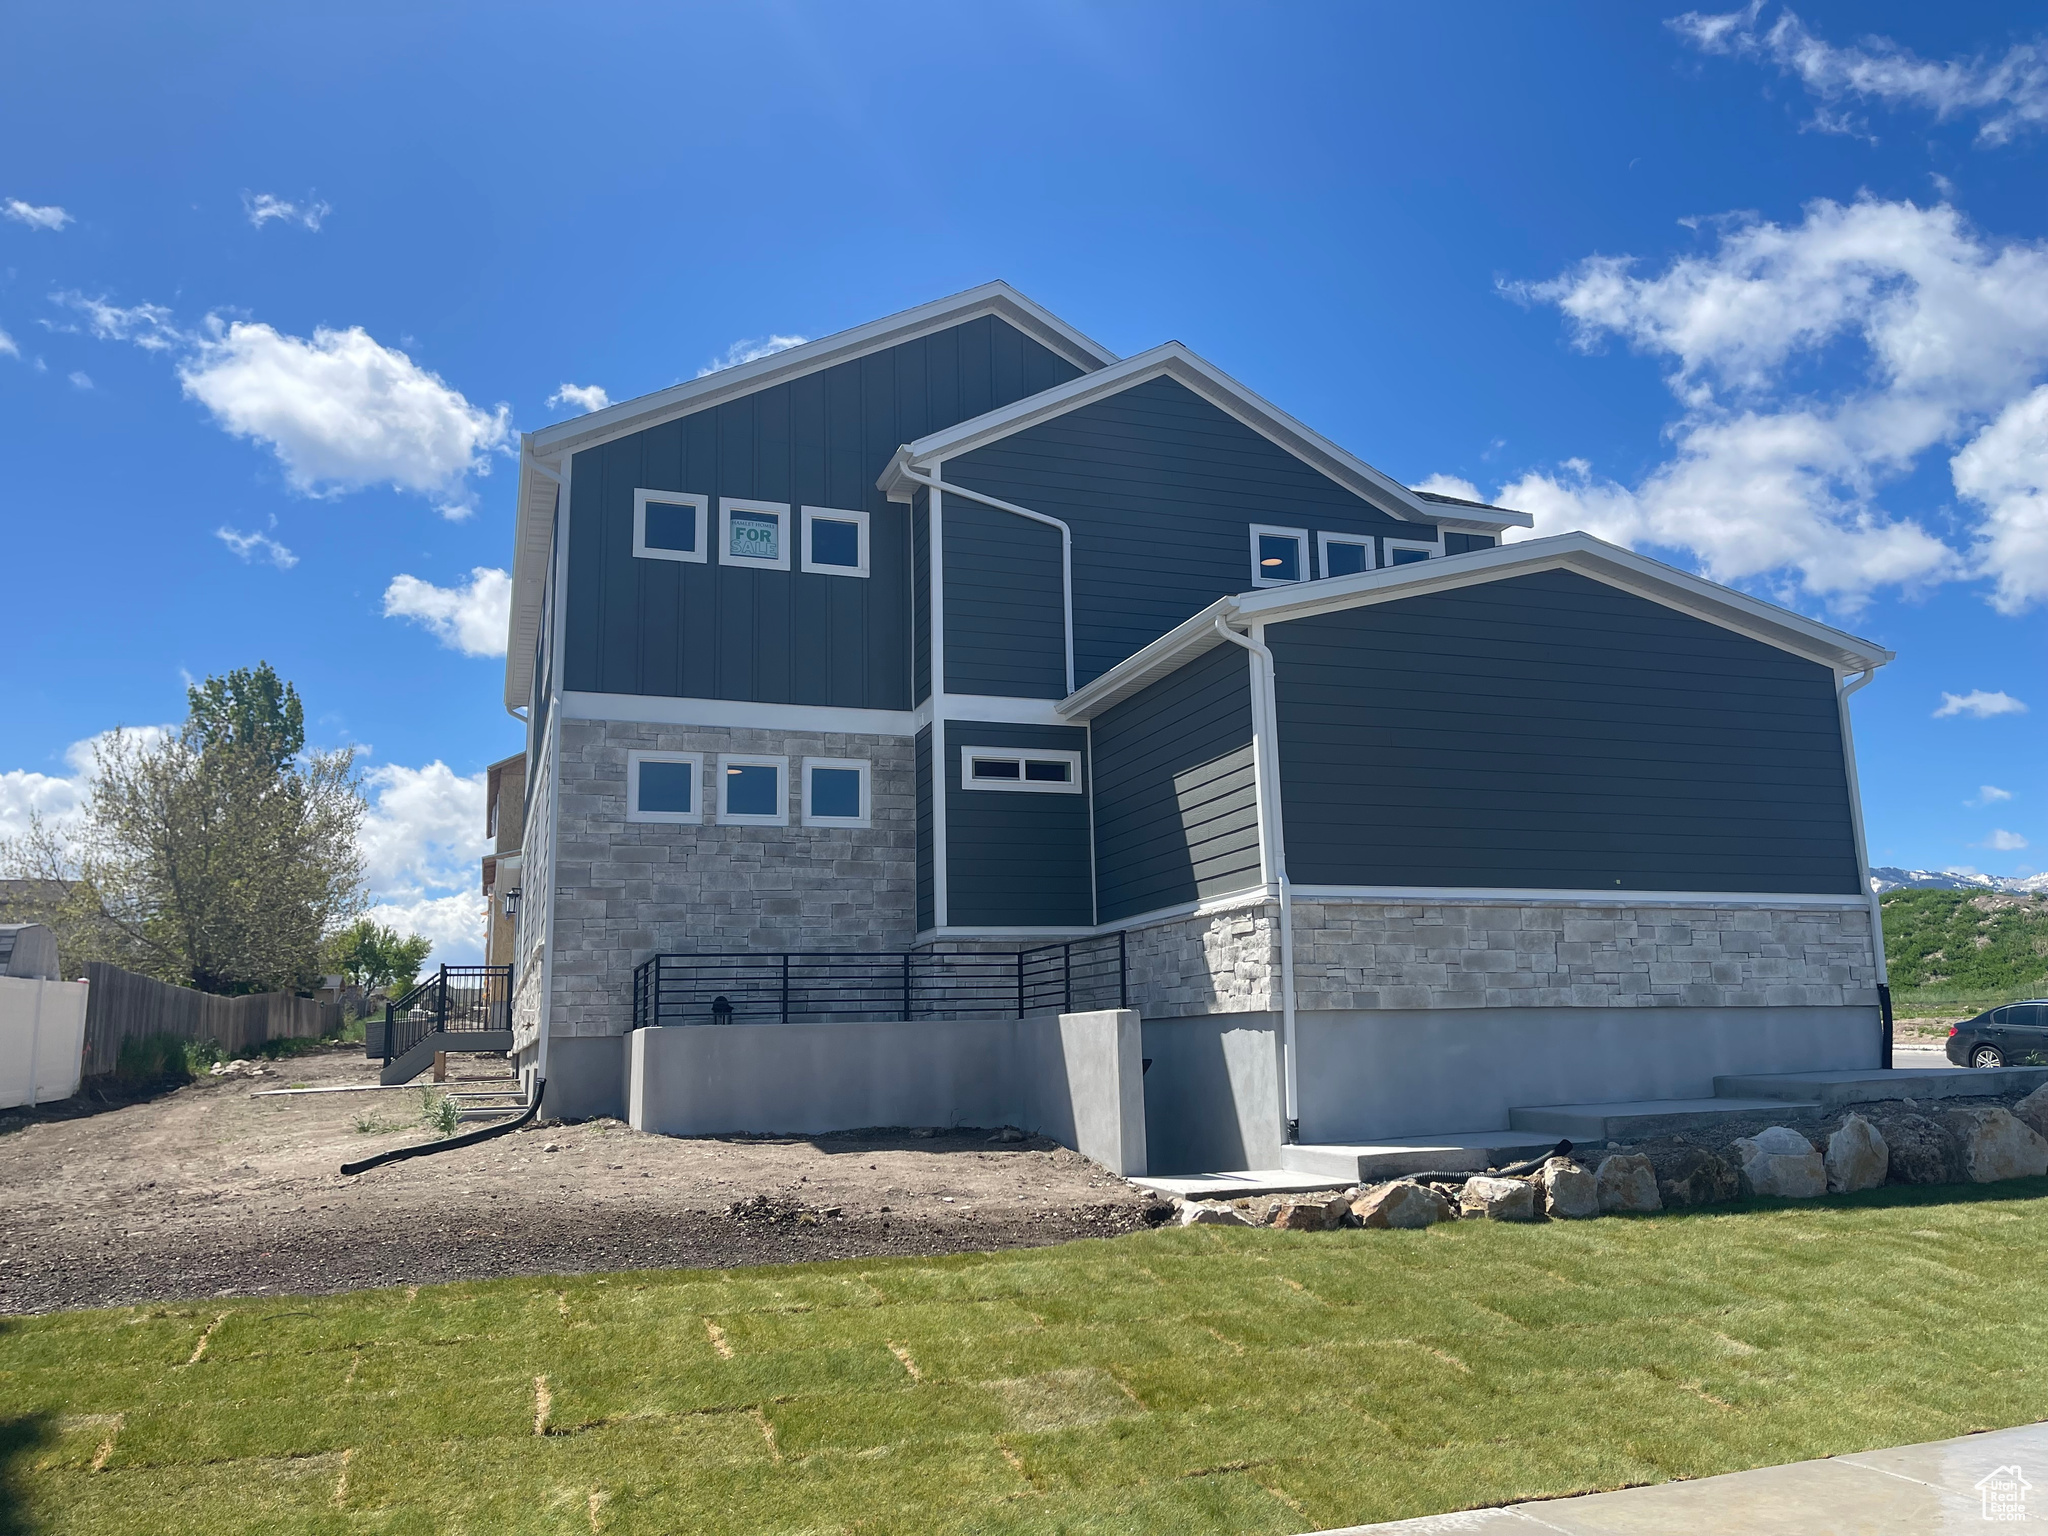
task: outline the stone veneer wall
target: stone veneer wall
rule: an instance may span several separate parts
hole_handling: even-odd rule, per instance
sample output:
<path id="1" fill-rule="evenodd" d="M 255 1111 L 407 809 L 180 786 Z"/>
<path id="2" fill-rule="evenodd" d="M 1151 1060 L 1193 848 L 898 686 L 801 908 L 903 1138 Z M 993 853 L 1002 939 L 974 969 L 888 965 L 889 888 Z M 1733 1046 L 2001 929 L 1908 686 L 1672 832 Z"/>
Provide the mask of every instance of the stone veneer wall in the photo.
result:
<path id="1" fill-rule="evenodd" d="M 912 739 L 871 735 L 711 728 L 565 719 L 561 725 L 559 842 L 555 880 L 552 1029 L 556 1036 L 622 1034 L 630 1019 L 633 967 L 653 953 L 720 950 L 905 949 L 915 938 L 915 770 Z M 698 825 L 626 821 L 627 755 L 631 750 L 702 751 L 710 771 L 720 751 L 789 756 L 790 826 L 719 826 L 713 813 Z M 868 759 L 872 764 L 870 829 L 803 827 L 795 792 L 803 756 Z"/>
<path id="2" fill-rule="evenodd" d="M 1304 900 L 1294 901 L 1296 1006 L 1304 1010 L 1524 1007 L 1875 1006 L 1877 983 L 1867 907 L 1635 907 L 1624 902 L 1519 906 Z M 1130 936 L 1132 1003 L 1149 1019 L 1214 1013 L 1271 1011 L 1279 1008 L 1278 903 L 1270 901 L 1139 929 Z"/>
<path id="3" fill-rule="evenodd" d="M 547 910 L 545 895 L 552 881 L 554 864 L 553 833 L 556 776 L 545 761 L 532 788 L 527 820 L 522 830 L 521 902 L 514 943 L 514 989 L 511 1009 L 515 1059 L 524 1068 L 526 1054 L 537 1047 L 541 1013 Z"/>

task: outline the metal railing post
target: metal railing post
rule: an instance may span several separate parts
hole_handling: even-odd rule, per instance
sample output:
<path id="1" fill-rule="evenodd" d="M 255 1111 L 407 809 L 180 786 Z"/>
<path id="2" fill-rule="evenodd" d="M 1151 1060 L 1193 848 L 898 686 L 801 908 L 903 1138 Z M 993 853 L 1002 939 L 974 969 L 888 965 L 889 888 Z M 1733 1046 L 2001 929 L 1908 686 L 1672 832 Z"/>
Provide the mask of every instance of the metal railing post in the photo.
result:
<path id="1" fill-rule="evenodd" d="M 1127 929 L 1118 931 L 1119 1009 L 1129 1009 L 1128 998 Z"/>
<path id="2" fill-rule="evenodd" d="M 1016 959 L 1017 1018 L 1023 1018 L 1026 1014 L 1025 952 L 1019 949 Z"/>
<path id="3" fill-rule="evenodd" d="M 901 954 L 901 1021 L 909 1022 L 912 1015 L 912 959 L 911 952 L 906 950 Z"/>
<path id="4" fill-rule="evenodd" d="M 788 952 L 784 952 L 781 958 L 780 1009 L 780 1022 L 786 1025 L 789 1021 L 790 963 L 791 957 Z"/>
<path id="5" fill-rule="evenodd" d="M 1063 1012 L 1073 1012 L 1072 973 L 1072 944 L 1069 940 L 1063 947 L 1063 991 L 1064 1001 Z"/>

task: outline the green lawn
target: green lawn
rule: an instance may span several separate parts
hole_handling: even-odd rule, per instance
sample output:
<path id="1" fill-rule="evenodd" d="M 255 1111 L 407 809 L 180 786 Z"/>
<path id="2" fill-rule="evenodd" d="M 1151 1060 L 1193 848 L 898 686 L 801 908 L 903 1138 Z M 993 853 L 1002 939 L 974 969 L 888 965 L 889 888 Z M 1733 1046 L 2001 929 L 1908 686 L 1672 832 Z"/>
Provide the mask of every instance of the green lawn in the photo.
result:
<path id="1" fill-rule="evenodd" d="M 1000 1255 L 453 1285 L 322 1298 L 208 1303 L 0 1321 L 0 1531 L 87 1533 L 522 1532 L 1284 1532 L 1723 1471 L 2048 1418 L 2048 1179 L 1960 1190 L 1888 1190 L 1840 1200 L 1533 1227 L 1469 1223 L 1415 1233 L 1186 1229 Z"/>

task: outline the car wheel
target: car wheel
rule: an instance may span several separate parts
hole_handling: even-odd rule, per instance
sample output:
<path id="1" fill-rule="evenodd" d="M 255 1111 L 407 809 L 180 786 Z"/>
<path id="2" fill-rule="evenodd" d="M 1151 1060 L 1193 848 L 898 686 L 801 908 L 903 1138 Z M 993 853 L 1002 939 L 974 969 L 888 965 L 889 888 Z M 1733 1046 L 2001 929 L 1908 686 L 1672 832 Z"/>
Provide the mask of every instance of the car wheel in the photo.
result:
<path id="1" fill-rule="evenodd" d="M 1997 1047 L 1987 1044 L 1980 1044 L 1972 1049 L 1969 1055 L 1969 1066 L 1978 1069 L 1993 1069 L 2002 1068 L 2005 1064 L 2003 1054 Z"/>

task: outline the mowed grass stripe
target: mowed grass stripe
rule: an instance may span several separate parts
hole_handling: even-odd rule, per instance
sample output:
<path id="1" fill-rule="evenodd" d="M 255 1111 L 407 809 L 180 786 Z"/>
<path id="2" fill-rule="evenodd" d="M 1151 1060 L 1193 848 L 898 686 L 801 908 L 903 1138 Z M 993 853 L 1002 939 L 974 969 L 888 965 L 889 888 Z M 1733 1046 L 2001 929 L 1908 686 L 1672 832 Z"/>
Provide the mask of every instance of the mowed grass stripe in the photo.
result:
<path id="1" fill-rule="evenodd" d="M 730 1271 L 494 1281 L 303 1299 L 199 1303 L 0 1321 L 0 1531 L 152 1536 L 251 1533 L 1287 1532 L 1738 1469 L 2048 1419 L 2048 1316 L 2037 1280 L 2048 1260 L 2048 1180 L 1962 1190 L 1890 1190 L 1836 1200 L 1530 1228 L 1471 1223 L 1409 1233 L 1181 1229 L 1025 1252 Z"/>

